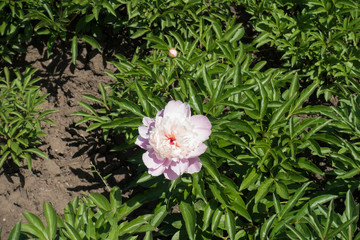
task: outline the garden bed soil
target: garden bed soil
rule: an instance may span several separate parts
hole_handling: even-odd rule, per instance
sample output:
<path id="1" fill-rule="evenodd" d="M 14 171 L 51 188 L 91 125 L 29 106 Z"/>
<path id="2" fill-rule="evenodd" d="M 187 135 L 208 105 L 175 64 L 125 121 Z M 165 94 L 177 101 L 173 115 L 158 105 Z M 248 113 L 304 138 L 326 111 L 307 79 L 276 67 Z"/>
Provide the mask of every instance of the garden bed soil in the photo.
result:
<path id="1" fill-rule="evenodd" d="M 77 102 L 86 100 L 82 97 L 83 93 L 99 96 L 98 83 L 105 85 L 115 81 L 105 73 L 105 71 L 114 72 L 115 68 L 96 50 L 84 45 L 79 45 L 79 55 L 76 68 L 71 62 L 71 53 L 69 49 L 58 44 L 49 58 L 46 57 L 45 47 L 41 44 L 37 47 L 32 45 L 27 48 L 28 52 L 12 65 L 23 69 L 27 66 L 40 69 L 35 76 L 42 78 L 40 83 L 44 94 L 49 93 L 47 100 L 41 107 L 45 110 L 54 109 L 58 112 L 48 116 L 57 126 L 44 124 L 44 130 L 48 135 L 42 138 L 43 144 L 40 148 L 50 159 L 34 158 L 32 171 L 28 170 L 26 165 L 14 170 L 8 165 L 0 171 L 0 226 L 2 230 L 1 237 L 6 240 L 12 228 L 19 220 L 23 223 L 27 222 L 21 212 L 31 212 L 43 219 L 43 202 L 51 203 L 58 214 L 63 214 L 63 209 L 74 197 L 93 192 L 106 193 L 105 185 L 91 167 L 92 162 L 101 174 L 112 173 L 111 180 L 111 186 L 118 184 L 120 188 L 124 180 L 129 174 L 128 168 L 121 163 L 121 154 L 110 152 L 110 147 L 103 143 L 102 136 L 95 131 L 87 133 L 85 124 L 77 126 L 75 124 L 82 118 L 71 114 L 77 111 L 84 110 Z"/>

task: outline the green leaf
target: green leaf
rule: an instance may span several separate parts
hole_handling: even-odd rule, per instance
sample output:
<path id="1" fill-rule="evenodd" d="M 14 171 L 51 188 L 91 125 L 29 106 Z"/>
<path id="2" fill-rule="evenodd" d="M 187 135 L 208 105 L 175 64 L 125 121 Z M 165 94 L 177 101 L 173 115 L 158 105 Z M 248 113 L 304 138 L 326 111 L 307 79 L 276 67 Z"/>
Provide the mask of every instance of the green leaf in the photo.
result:
<path id="1" fill-rule="evenodd" d="M 5 154 L 4 152 L 0 159 L 0 169 L 2 167 L 5 161 L 10 153 L 10 151 L 6 151 Z"/>
<path id="2" fill-rule="evenodd" d="M 31 149 L 26 149 L 23 151 L 36 154 L 41 157 L 45 159 L 48 159 L 47 155 L 42 152 L 41 150 L 33 148 L 29 148 Z"/>
<path id="3" fill-rule="evenodd" d="M 257 172 L 256 168 L 252 168 L 251 172 L 248 173 L 246 177 L 242 182 L 240 186 L 239 192 L 240 191 L 244 190 L 242 189 L 247 189 L 248 187 L 254 183 L 255 183 L 256 179 L 257 181 L 260 175 Z"/>
<path id="4" fill-rule="evenodd" d="M 110 2 L 106 1 L 103 1 L 102 4 L 113 16 L 117 17 L 116 13 L 114 9 L 111 5 Z"/>
<path id="5" fill-rule="evenodd" d="M 131 112 L 141 117 L 142 117 L 146 116 L 143 114 L 138 106 L 139 105 L 134 104 L 134 103 L 124 99 L 121 99 L 117 97 L 109 97 L 109 99 L 122 108 Z"/>
<path id="6" fill-rule="evenodd" d="M 297 100 L 294 105 L 292 105 L 290 112 L 290 114 L 293 114 L 294 111 L 301 107 L 305 100 L 309 98 L 310 96 L 315 90 L 318 87 L 319 83 L 318 81 L 314 81 L 312 84 L 302 91 L 300 96 Z M 296 94 L 297 96 L 297 93 Z"/>
<path id="7" fill-rule="evenodd" d="M 248 147 L 246 143 L 245 143 L 238 137 L 233 134 L 229 134 L 224 132 L 212 132 L 211 137 L 215 139 L 218 138 L 220 138 L 229 142 L 236 145 L 240 146 L 244 148 L 246 148 Z"/>
<path id="8" fill-rule="evenodd" d="M 194 109 L 197 114 L 201 114 L 203 113 L 202 102 L 199 96 L 199 95 L 191 81 L 187 81 L 188 88 L 189 88 L 190 97 L 190 101 L 191 107 L 192 105 Z"/>
<path id="9" fill-rule="evenodd" d="M 211 227 L 211 232 L 215 232 L 217 229 L 219 225 L 220 220 L 223 214 L 222 210 L 219 208 L 217 208 L 214 213 L 212 218 Z"/>
<path id="10" fill-rule="evenodd" d="M 332 199 L 331 202 L 329 206 L 328 212 L 326 217 L 326 221 L 324 231 L 324 233 L 325 239 L 330 229 L 330 227 L 334 219 L 334 204 Z"/>
<path id="11" fill-rule="evenodd" d="M 280 108 L 276 111 L 275 112 L 272 118 L 270 123 L 269 124 L 269 128 L 270 128 L 275 124 L 280 121 L 281 121 L 284 115 L 288 110 L 293 102 L 294 102 L 298 95 L 298 93 L 296 93 L 292 96 L 286 101 L 282 104 Z"/>
<path id="12" fill-rule="evenodd" d="M 358 216 L 356 216 L 354 217 L 349 220 L 345 222 L 339 226 L 333 231 L 331 232 L 327 235 L 327 239 L 330 239 L 335 236 L 339 233 L 341 232 L 349 226 L 358 219 Z"/>
<path id="13" fill-rule="evenodd" d="M 110 192 L 110 203 L 112 211 L 114 212 L 118 211 L 116 210 L 121 207 L 122 201 L 121 191 L 120 191 L 119 187 L 113 187 Z"/>
<path id="14" fill-rule="evenodd" d="M 289 198 L 289 194 L 287 186 L 283 182 L 275 181 L 276 192 L 282 197 L 282 198 L 287 199 Z"/>
<path id="15" fill-rule="evenodd" d="M 131 39 L 134 39 L 138 38 L 151 31 L 150 29 L 146 28 L 140 28 L 142 29 L 138 29 L 135 33 L 130 36 Z"/>
<path id="16" fill-rule="evenodd" d="M 106 198 L 106 197 L 100 194 L 96 193 L 91 193 L 90 192 L 89 197 L 99 208 L 104 210 L 107 211 L 111 211 L 111 206 L 109 202 Z"/>
<path id="17" fill-rule="evenodd" d="M 140 102 L 144 110 L 146 115 L 149 116 L 151 115 L 151 110 L 148 97 L 146 93 L 142 87 L 138 82 L 139 81 L 135 81 L 136 91 L 139 97 Z"/>
<path id="18" fill-rule="evenodd" d="M 304 237 L 300 232 L 290 225 L 285 222 L 284 221 L 285 226 L 289 229 L 295 234 L 298 239 L 302 240 L 306 240 L 308 239 Z"/>
<path id="19" fill-rule="evenodd" d="M 22 153 L 22 149 L 20 148 L 18 143 L 16 142 L 11 142 L 10 147 L 13 152 L 17 155 L 20 155 Z"/>
<path id="20" fill-rule="evenodd" d="M 268 105 L 268 95 L 263 85 L 263 83 L 258 80 L 257 81 L 258 85 L 260 89 L 261 98 L 260 109 L 260 114 L 259 119 L 263 119 L 266 113 Z"/>
<path id="21" fill-rule="evenodd" d="M 42 119 L 46 116 L 50 114 L 58 112 L 58 110 L 46 110 L 44 111 L 40 114 L 38 118 L 41 119 Z"/>
<path id="22" fill-rule="evenodd" d="M 31 224 L 21 224 L 21 232 L 29 233 L 30 234 L 37 237 L 37 238 L 42 239 L 49 239 L 45 235 L 44 229 L 41 230 L 35 226 Z"/>
<path id="23" fill-rule="evenodd" d="M 298 73 L 296 72 L 293 78 L 290 86 L 288 99 L 292 96 L 298 92 L 299 86 L 299 82 Z"/>
<path id="24" fill-rule="evenodd" d="M 32 160 L 30 154 L 29 154 L 25 152 L 24 155 L 25 158 L 28 166 L 28 168 L 31 172 L 32 166 Z"/>
<path id="25" fill-rule="evenodd" d="M 24 212 L 23 211 L 23 216 L 26 218 L 28 222 L 42 232 L 45 233 L 45 228 L 42 222 L 39 217 L 38 217 L 32 213 Z"/>
<path id="26" fill-rule="evenodd" d="M 99 52 L 101 52 L 101 48 L 99 44 L 93 37 L 85 35 L 81 35 L 83 36 L 80 36 L 80 39 L 91 45 L 93 47 L 97 48 Z"/>
<path id="27" fill-rule="evenodd" d="M 215 205 L 214 203 L 213 205 L 214 201 L 209 201 L 206 205 L 204 210 L 203 219 L 203 223 L 202 230 L 205 231 L 209 226 L 211 222 L 211 218 L 214 211 Z"/>
<path id="28" fill-rule="evenodd" d="M 256 141 L 257 135 L 253 129 L 247 122 L 241 120 L 237 120 L 235 119 L 229 122 L 224 122 L 224 126 L 225 125 L 231 129 L 236 131 L 248 133 L 253 139 L 254 143 Z"/>
<path id="29" fill-rule="evenodd" d="M 182 201 L 179 206 L 183 219 L 184 220 L 187 233 L 190 240 L 194 240 L 195 238 L 195 232 L 196 214 L 194 208 L 192 205 L 184 201 Z"/>
<path id="30" fill-rule="evenodd" d="M 257 48 L 258 48 L 263 45 L 270 41 L 269 35 L 271 34 L 267 32 L 264 32 L 259 35 L 253 40 L 252 44 L 257 44 L 256 47 Z"/>
<path id="31" fill-rule="evenodd" d="M 20 239 L 21 221 L 20 221 L 18 222 L 17 222 L 15 226 L 12 229 L 8 237 L 8 240 L 18 240 Z M 1 233 L 1 228 L 0 230 L 0 235 Z"/>
<path id="32" fill-rule="evenodd" d="M 228 152 L 226 150 L 219 148 L 213 147 L 211 148 L 212 152 L 212 153 L 216 154 L 218 157 L 227 159 L 228 160 L 235 163 L 235 164 L 242 165 L 241 163 Z"/>
<path id="33" fill-rule="evenodd" d="M 162 205 L 161 207 L 158 207 L 155 209 L 154 216 L 151 220 L 150 224 L 155 227 L 158 227 L 169 212 L 166 205 Z"/>
<path id="34" fill-rule="evenodd" d="M 80 101 L 79 100 L 78 104 L 93 114 L 93 115 L 98 116 L 98 115 L 94 109 L 88 104 L 84 102 Z"/>
<path id="35" fill-rule="evenodd" d="M 145 220 L 144 217 L 145 216 L 140 216 L 135 219 L 131 221 L 126 224 L 125 224 L 118 228 L 117 232 L 116 237 L 125 235 L 126 234 L 130 234 L 134 232 L 138 229 L 143 225 L 148 223 L 146 218 Z M 153 227 L 150 229 L 154 229 Z"/>
<path id="36" fill-rule="evenodd" d="M 206 170 L 210 175 L 220 186 L 225 187 L 221 182 L 220 180 L 221 178 L 220 174 L 215 165 L 210 158 L 205 155 L 203 155 L 200 157 L 203 165 Z"/>
<path id="37" fill-rule="evenodd" d="M 103 101 L 100 99 L 92 95 L 88 94 L 86 94 L 82 95 L 83 98 L 96 102 L 100 104 L 103 104 Z"/>
<path id="38" fill-rule="evenodd" d="M 49 203 L 45 203 L 45 201 L 43 205 L 44 214 L 47 224 L 47 228 L 46 230 L 47 234 L 50 238 L 51 239 L 55 239 L 55 237 L 57 230 L 57 215 L 55 211 Z"/>
<path id="39" fill-rule="evenodd" d="M 208 94 L 210 97 L 211 99 L 214 93 L 212 80 L 205 66 L 206 65 L 203 65 L 202 70 L 203 77 L 204 81 L 204 84 L 207 90 Z"/>
<path id="40" fill-rule="evenodd" d="M 74 65 L 76 65 L 76 61 L 78 54 L 78 47 L 77 36 L 75 35 L 72 40 L 72 49 L 71 47 L 72 55 L 72 61 Z"/>
<path id="41" fill-rule="evenodd" d="M 298 200 L 302 197 L 305 192 L 307 188 L 310 184 L 312 182 L 308 182 L 304 184 L 303 184 L 301 188 L 298 189 L 295 193 L 289 200 L 283 208 L 279 215 L 279 217 L 281 220 L 283 216 L 295 206 Z"/>
<path id="42" fill-rule="evenodd" d="M 70 239 L 73 240 L 82 240 L 82 239 L 79 234 L 74 227 L 69 224 L 66 221 L 64 224 Z"/>
<path id="43" fill-rule="evenodd" d="M 341 175 L 337 176 L 337 179 L 346 179 L 353 178 L 355 176 L 360 174 L 360 170 L 359 168 L 356 168 L 352 169 L 346 173 Z"/>
<path id="44" fill-rule="evenodd" d="M 234 240 L 235 238 L 236 225 L 235 224 L 235 218 L 232 212 L 228 209 L 226 209 L 225 214 L 225 226 L 231 240 Z"/>
<path id="45" fill-rule="evenodd" d="M 257 203 L 266 196 L 266 195 L 269 191 L 274 181 L 275 180 L 271 178 L 267 178 L 261 183 L 255 196 L 255 203 Z"/>
<path id="46" fill-rule="evenodd" d="M 323 176 L 324 174 L 315 164 L 311 162 L 307 159 L 303 157 L 302 157 L 298 159 L 298 163 L 299 167 L 306 170 L 311 171 L 318 174 Z"/>
<path id="47" fill-rule="evenodd" d="M 274 220 L 277 215 L 275 214 L 270 217 L 270 218 L 265 221 L 260 230 L 260 238 L 261 240 L 266 239 L 267 239 L 266 237 Z"/>

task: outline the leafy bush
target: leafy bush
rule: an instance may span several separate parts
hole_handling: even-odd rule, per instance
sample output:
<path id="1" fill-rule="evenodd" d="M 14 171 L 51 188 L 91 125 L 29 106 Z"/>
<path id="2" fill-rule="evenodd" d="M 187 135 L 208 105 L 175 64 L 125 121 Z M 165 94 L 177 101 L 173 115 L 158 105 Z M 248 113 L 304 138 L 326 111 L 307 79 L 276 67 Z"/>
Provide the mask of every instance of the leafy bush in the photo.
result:
<path id="1" fill-rule="evenodd" d="M 101 48 L 98 40 L 102 38 L 103 32 L 103 26 L 111 24 L 113 33 L 118 33 L 123 26 L 125 19 L 117 18 L 122 15 L 116 11 L 120 4 L 115 1 L 95 1 L 91 0 L 87 1 L 32 1 L 2 1 L 0 4 L 0 44 L 0 54 L 5 61 L 12 63 L 10 55 L 14 55 L 15 51 L 27 52 L 23 45 L 28 42 L 34 37 L 38 36 L 47 37 L 46 48 L 47 55 L 49 58 L 56 40 L 67 41 L 71 42 L 72 47 L 73 63 L 75 66 L 78 53 L 78 38 L 101 51 Z"/>
<path id="2" fill-rule="evenodd" d="M 32 166 L 32 154 L 36 154 L 44 158 L 48 157 L 36 147 L 41 144 L 40 137 L 46 135 L 42 130 L 42 123 L 46 122 L 53 125 L 55 124 L 45 116 L 57 111 L 53 110 L 42 111 L 39 105 L 43 103 L 48 94 L 42 95 L 39 86 L 33 85 L 41 79 L 31 76 L 38 70 L 27 68 L 22 76 L 18 70 L 14 71 L 16 78 L 11 80 L 9 69 L 4 67 L 4 77 L 0 77 L 0 148 L 0 168 L 9 158 L 20 167 L 21 159 L 26 160 L 28 168 L 31 170 Z"/>
<path id="3" fill-rule="evenodd" d="M 89 130 L 100 129 L 107 140 L 111 135 L 123 137 L 125 143 L 113 149 L 120 151 L 135 147 L 135 142 L 144 117 L 153 118 L 171 99 L 189 103 L 193 114 L 205 115 L 212 123 L 212 134 L 206 144 L 208 149 L 200 157 L 203 168 L 199 173 L 185 174 L 173 181 L 149 175 L 141 158 L 143 150 L 138 149 L 127 161 L 137 166 L 137 175 L 127 189 L 137 186 L 157 193 L 156 208 L 149 214 L 139 211 L 135 220 L 124 223 L 121 215 L 114 219 L 104 197 L 90 195 L 91 204 L 84 197 L 80 212 L 86 214 L 85 206 L 97 206 L 97 210 L 92 210 L 93 215 L 74 227 L 59 221 L 57 225 L 59 237 L 76 231 L 81 239 L 99 235 L 88 235 L 86 224 L 96 223 L 101 236 L 130 239 L 141 230 L 143 239 L 287 239 L 350 239 L 357 234 L 358 206 L 352 196 L 359 185 L 359 118 L 360 114 L 358 58 L 358 3 L 353 1 L 315 1 L 299 2 L 256 0 L 232 1 L 119 1 L 127 7 L 130 37 L 143 39 L 147 43 L 138 47 L 131 60 L 119 54 L 112 63 L 118 70 L 114 73 L 107 73 L 117 81 L 109 86 L 98 85 L 102 97 L 83 95 L 94 104 L 78 102 L 84 109 L 73 114 L 84 117 L 77 124 L 87 124 Z M 127 200 L 129 209 L 135 210 L 147 198 L 143 195 Z M 239 14 L 249 14 L 250 22 L 241 22 Z M 345 212 L 340 214 L 335 206 L 341 206 L 341 201 L 345 201 Z M 132 229 L 132 221 L 140 221 L 138 230 Z M 174 47 L 178 52 L 177 56 L 168 53 Z M 148 53 L 140 57 L 139 51 Z M 271 54 L 282 56 L 280 60 Z M 337 100 L 329 103 L 330 98 Z"/>

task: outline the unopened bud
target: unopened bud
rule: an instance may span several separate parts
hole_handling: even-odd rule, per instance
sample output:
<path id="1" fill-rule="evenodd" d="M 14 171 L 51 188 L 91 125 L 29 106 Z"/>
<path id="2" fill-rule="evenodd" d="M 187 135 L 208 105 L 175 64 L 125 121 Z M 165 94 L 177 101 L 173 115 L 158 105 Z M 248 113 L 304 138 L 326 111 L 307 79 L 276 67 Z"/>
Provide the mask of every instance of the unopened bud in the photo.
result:
<path id="1" fill-rule="evenodd" d="M 176 49 L 175 48 L 171 48 L 169 51 L 169 55 L 174 58 L 177 57 L 177 53 L 178 54 Z"/>

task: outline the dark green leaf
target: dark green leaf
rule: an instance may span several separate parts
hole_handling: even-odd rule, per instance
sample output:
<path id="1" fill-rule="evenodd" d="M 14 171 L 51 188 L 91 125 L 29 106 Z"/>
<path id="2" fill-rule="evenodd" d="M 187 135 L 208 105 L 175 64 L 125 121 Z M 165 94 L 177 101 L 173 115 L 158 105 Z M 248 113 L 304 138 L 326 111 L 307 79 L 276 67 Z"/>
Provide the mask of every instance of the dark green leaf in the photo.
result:
<path id="1" fill-rule="evenodd" d="M 38 155 L 39 156 L 40 156 L 45 159 L 48 159 L 47 155 L 42 152 L 41 150 L 33 148 L 29 149 L 26 149 L 23 151 L 33 153 Z"/>
<path id="2" fill-rule="evenodd" d="M 77 36 L 75 35 L 72 40 L 72 49 L 71 47 L 72 55 L 72 61 L 74 65 L 76 65 L 76 61 L 78 54 L 78 47 Z"/>
<path id="3" fill-rule="evenodd" d="M 186 231 L 187 229 L 188 236 L 190 240 L 194 240 L 195 238 L 195 230 L 196 216 L 194 208 L 192 205 L 184 201 L 182 201 L 179 206 L 183 219 L 185 223 Z"/>
<path id="4" fill-rule="evenodd" d="M 91 45 L 93 47 L 97 48 L 99 52 L 101 52 L 101 48 L 99 44 L 93 37 L 85 35 L 81 35 L 83 36 L 80 36 L 80 39 Z"/>
<path id="5" fill-rule="evenodd" d="M 89 196 L 90 199 L 100 208 L 106 211 L 111 211 L 111 206 L 109 202 L 106 198 L 106 197 L 100 194 L 96 193 L 90 193 Z"/>
<path id="6" fill-rule="evenodd" d="M 274 179 L 270 178 L 268 178 L 264 180 L 260 185 L 255 196 L 255 202 L 257 203 L 266 196 L 270 189 L 274 181 Z"/>
<path id="7" fill-rule="evenodd" d="M 21 225 L 21 221 L 17 222 L 15 226 L 12 229 L 8 237 L 8 240 L 19 240 L 20 236 Z M 0 233 L 1 235 L 1 230 Z"/>
<path id="8" fill-rule="evenodd" d="M 235 224 L 235 218 L 232 212 L 228 209 L 226 209 L 225 214 L 225 226 L 231 240 L 234 240 L 235 238 L 236 225 Z"/>
<path id="9" fill-rule="evenodd" d="M 45 201 L 43 205 L 44 215 L 47 223 L 47 227 L 46 230 L 47 234 L 50 238 L 51 239 L 55 239 L 55 237 L 57 229 L 57 215 L 55 211 L 49 203 L 45 203 Z"/>

